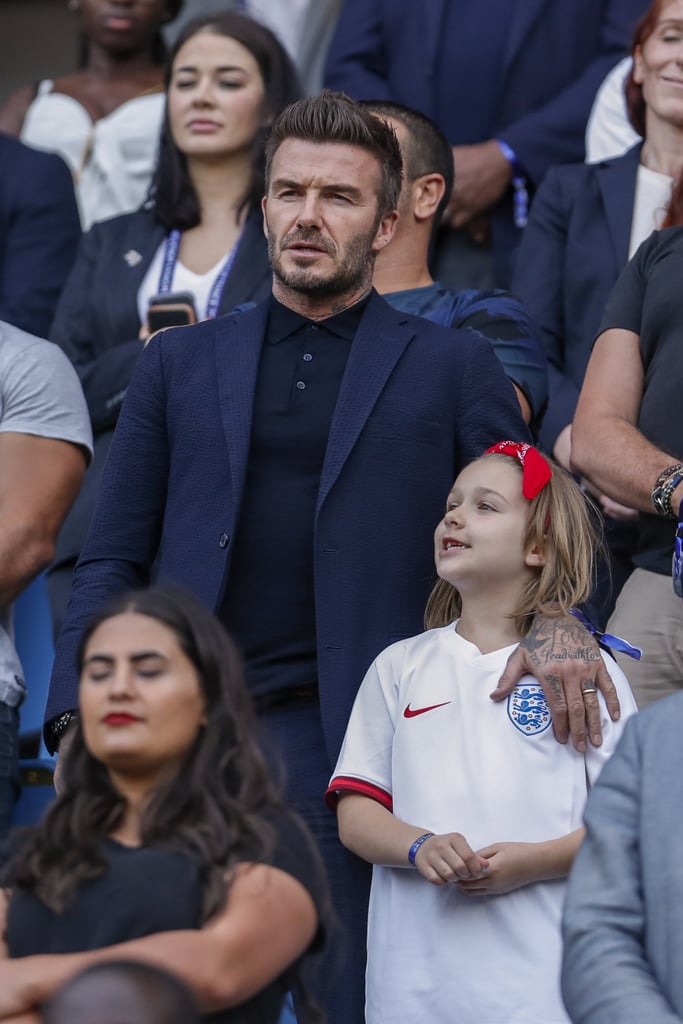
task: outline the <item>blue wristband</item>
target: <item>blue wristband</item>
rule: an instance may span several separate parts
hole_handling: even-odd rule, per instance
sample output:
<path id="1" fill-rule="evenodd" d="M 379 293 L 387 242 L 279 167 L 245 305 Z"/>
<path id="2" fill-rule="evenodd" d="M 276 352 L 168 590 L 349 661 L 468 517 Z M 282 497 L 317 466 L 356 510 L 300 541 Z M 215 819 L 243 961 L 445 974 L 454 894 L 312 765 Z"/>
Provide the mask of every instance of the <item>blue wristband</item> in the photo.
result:
<path id="1" fill-rule="evenodd" d="M 503 155 L 510 165 L 512 172 L 514 222 L 516 227 L 523 228 L 527 225 L 529 200 L 526 175 L 514 151 L 507 143 L 500 139 L 495 140 Z"/>
<path id="2" fill-rule="evenodd" d="M 435 834 L 432 832 L 426 832 L 417 838 L 410 848 L 408 854 L 408 859 L 411 865 L 415 868 L 415 859 L 419 849 L 425 841 Z"/>

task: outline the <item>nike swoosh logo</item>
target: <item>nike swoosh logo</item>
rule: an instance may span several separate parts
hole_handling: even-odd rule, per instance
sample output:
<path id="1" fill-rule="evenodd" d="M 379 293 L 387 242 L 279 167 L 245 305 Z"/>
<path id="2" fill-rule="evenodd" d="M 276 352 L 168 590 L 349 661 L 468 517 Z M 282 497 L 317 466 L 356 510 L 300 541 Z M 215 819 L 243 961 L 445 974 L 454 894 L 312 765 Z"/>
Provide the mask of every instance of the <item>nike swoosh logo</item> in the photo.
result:
<path id="1" fill-rule="evenodd" d="M 416 709 L 412 709 L 409 704 L 405 709 L 403 714 L 405 718 L 412 718 L 440 707 L 445 706 L 451 703 L 451 701 L 447 701 L 441 703 L 426 707 Z"/>

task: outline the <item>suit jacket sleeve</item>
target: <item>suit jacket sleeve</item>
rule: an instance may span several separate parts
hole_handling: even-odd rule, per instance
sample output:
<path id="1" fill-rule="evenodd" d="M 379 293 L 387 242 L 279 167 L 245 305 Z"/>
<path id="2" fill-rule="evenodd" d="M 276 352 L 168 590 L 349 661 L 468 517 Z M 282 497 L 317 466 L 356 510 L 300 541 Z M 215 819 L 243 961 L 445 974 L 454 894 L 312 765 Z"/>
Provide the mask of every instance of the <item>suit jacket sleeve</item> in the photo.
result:
<path id="1" fill-rule="evenodd" d="M 82 631 L 94 610 L 102 606 L 111 595 L 150 584 L 150 572 L 159 546 L 169 472 L 169 456 L 162 348 L 163 335 L 158 335 L 145 349 L 139 361 L 125 401 L 110 450 L 91 527 L 76 570 L 67 616 L 57 644 L 46 712 L 46 721 L 78 706 L 76 653 Z"/>
<path id="2" fill-rule="evenodd" d="M 463 467 L 481 456 L 486 449 L 501 440 L 507 439 L 531 443 L 532 439 L 529 428 L 521 415 L 519 404 L 513 388 L 490 344 L 482 339 L 474 338 L 471 355 L 462 374 L 457 408 L 462 411 L 458 423 L 458 441 L 459 451 L 458 466 Z"/>
<path id="3" fill-rule="evenodd" d="M 548 361 L 549 398 L 541 432 L 541 439 L 548 450 L 552 450 L 559 434 L 563 428 L 572 422 L 580 390 L 564 371 L 566 328 L 564 321 L 564 271 L 567 253 L 567 230 L 573 197 L 564 195 L 561 178 L 556 169 L 550 169 L 534 198 L 528 223 L 517 253 L 511 289 L 523 302 L 538 326 L 540 339 Z"/>
<path id="4" fill-rule="evenodd" d="M 603 0 L 599 51 L 573 82 L 542 106 L 500 129 L 498 134 L 510 145 L 533 182 L 540 182 L 547 170 L 554 164 L 583 160 L 585 151 L 585 130 L 593 101 L 600 84 L 612 68 L 628 51 L 635 25 L 646 9 L 643 0 Z"/>
<path id="5" fill-rule="evenodd" d="M 81 233 L 80 221 L 70 173 L 63 161 L 56 155 L 31 151 L 22 146 L 3 155 L 10 165 L 2 176 L 2 186 L 6 193 L 2 198 L 8 213 L 3 229 L 4 236 L 0 241 L 0 319 L 40 337 L 47 337 L 57 301 L 75 257 Z"/>
<path id="6" fill-rule="evenodd" d="M 564 918 L 563 996 L 573 1024 L 680 1024 L 681 1018 L 675 1013 L 661 989 L 646 955 L 644 944 L 645 920 L 641 856 L 642 748 L 640 729 L 641 719 L 637 716 L 628 722 L 618 749 L 606 766 L 589 800 L 585 815 L 587 833 L 570 876 Z M 657 870 L 657 865 L 651 863 L 649 870 Z"/>
<path id="7" fill-rule="evenodd" d="M 107 297 L 101 294 L 102 269 L 106 267 L 111 259 L 111 225 L 116 222 L 103 222 L 92 227 L 82 240 L 75 263 L 57 308 L 50 335 L 51 340 L 59 344 L 76 369 L 82 384 L 95 434 L 110 428 L 116 423 L 127 388 L 144 345 L 137 337 L 119 340 L 110 338 L 111 328 L 103 311 Z"/>
<path id="8" fill-rule="evenodd" d="M 328 55 L 324 75 L 324 81 L 327 88 L 342 90 L 355 99 L 367 98 L 389 100 L 393 98 L 388 83 L 388 62 L 382 24 L 382 17 L 375 0 L 345 0 L 337 24 Z"/>

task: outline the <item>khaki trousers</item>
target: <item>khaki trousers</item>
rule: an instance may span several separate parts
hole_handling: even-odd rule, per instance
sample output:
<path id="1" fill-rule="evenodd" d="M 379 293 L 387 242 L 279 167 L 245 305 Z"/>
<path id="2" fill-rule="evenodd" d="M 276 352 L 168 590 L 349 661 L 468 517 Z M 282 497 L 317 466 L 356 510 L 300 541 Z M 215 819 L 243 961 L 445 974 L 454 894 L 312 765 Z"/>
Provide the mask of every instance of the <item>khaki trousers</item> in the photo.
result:
<path id="1" fill-rule="evenodd" d="M 663 575 L 637 568 L 625 583 L 608 624 L 607 631 L 623 638 L 642 649 L 643 653 L 641 660 L 637 661 L 622 654 L 614 654 L 628 680 L 640 709 L 664 697 L 683 689 L 683 600 L 674 593 L 670 575 Z"/>

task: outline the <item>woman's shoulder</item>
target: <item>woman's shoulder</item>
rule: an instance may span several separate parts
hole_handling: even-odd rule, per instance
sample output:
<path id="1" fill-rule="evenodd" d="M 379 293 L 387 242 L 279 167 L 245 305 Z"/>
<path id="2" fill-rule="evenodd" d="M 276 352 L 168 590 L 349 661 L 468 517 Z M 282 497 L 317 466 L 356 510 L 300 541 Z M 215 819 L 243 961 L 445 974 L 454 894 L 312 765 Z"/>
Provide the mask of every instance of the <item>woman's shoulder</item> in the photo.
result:
<path id="1" fill-rule="evenodd" d="M 26 114 L 37 95 L 37 84 L 30 84 L 21 87 L 14 91 L 0 108 L 0 131 L 15 137 L 20 135 Z"/>
<path id="2" fill-rule="evenodd" d="M 542 197 L 556 194 L 566 202 L 581 202 L 586 196 L 586 190 L 597 189 L 603 178 L 608 175 L 612 177 L 615 173 L 620 176 L 635 181 L 640 158 L 641 144 L 639 144 L 625 154 L 593 163 L 579 162 L 555 165 L 549 169 L 539 187 L 538 192 Z"/>

